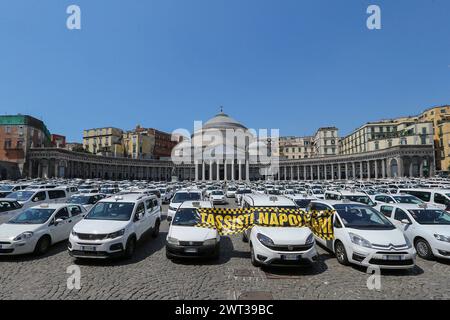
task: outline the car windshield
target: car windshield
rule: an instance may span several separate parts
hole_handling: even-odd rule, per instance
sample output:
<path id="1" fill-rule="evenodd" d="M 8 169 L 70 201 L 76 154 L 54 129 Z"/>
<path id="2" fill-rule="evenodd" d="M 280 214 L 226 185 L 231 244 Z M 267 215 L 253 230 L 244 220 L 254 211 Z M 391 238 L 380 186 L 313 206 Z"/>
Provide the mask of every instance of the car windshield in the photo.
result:
<path id="1" fill-rule="evenodd" d="M 228 188 L 228 191 L 236 191 L 236 188 L 232 187 Z"/>
<path id="2" fill-rule="evenodd" d="M 338 204 L 334 206 L 341 219 L 345 226 L 345 227 L 359 229 L 366 229 L 368 230 L 373 229 L 390 230 L 395 229 L 395 226 L 385 217 L 372 208 L 368 206 L 349 204 Z"/>
<path id="3" fill-rule="evenodd" d="M 398 203 L 409 204 L 420 204 L 424 203 L 423 201 L 418 198 L 414 196 L 393 196 L 393 197 Z"/>
<path id="4" fill-rule="evenodd" d="M 295 202 L 296 203 L 298 207 L 302 208 L 306 208 L 309 204 L 311 201 L 311 199 L 296 199 Z"/>
<path id="5" fill-rule="evenodd" d="M 201 196 L 200 193 L 196 192 L 178 192 L 180 193 L 176 193 L 172 200 L 173 203 L 181 203 L 185 201 L 196 201 L 201 200 Z"/>
<path id="6" fill-rule="evenodd" d="M 409 210 L 412 216 L 419 224 L 428 225 L 450 225 L 450 214 L 445 211 L 437 209 L 416 209 L 414 210 Z"/>
<path id="7" fill-rule="evenodd" d="M 107 220 L 126 221 L 130 220 L 132 212 L 134 207 L 134 203 L 114 202 L 99 202 L 94 207 L 86 217 L 85 219 L 92 220 Z"/>
<path id="8" fill-rule="evenodd" d="M 172 225 L 183 226 L 194 226 L 200 221 L 199 219 L 199 215 L 196 209 L 192 208 L 182 208 L 177 211 L 173 219 L 172 224 Z"/>
<path id="9" fill-rule="evenodd" d="M 16 191 L 6 196 L 6 198 L 14 199 L 18 201 L 26 201 L 28 200 L 33 196 L 35 192 L 33 191 Z"/>
<path id="10" fill-rule="evenodd" d="M 13 187 L 12 185 L 0 185 L 0 191 L 10 191 L 14 188 Z"/>
<path id="11" fill-rule="evenodd" d="M 274 195 L 280 195 L 280 191 L 278 190 L 269 190 L 268 189 L 267 194 Z"/>
<path id="12" fill-rule="evenodd" d="M 68 203 L 75 204 L 82 204 L 80 205 L 87 204 L 92 204 L 93 202 L 91 199 L 93 198 L 89 196 L 72 196 L 68 201 Z"/>
<path id="13" fill-rule="evenodd" d="M 47 221 L 48 221 L 51 216 L 55 210 L 55 209 L 33 208 L 29 208 L 23 212 L 13 218 L 6 223 L 13 224 L 43 224 Z"/>
<path id="14" fill-rule="evenodd" d="M 342 196 L 343 199 L 348 199 L 348 200 L 353 202 L 357 202 L 369 205 L 373 205 L 373 203 L 371 199 L 367 196 L 351 196 L 347 195 L 349 196 Z"/>
<path id="15" fill-rule="evenodd" d="M 214 191 L 213 190 L 212 195 L 222 195 L 225 194 L 221 191 Z"/>

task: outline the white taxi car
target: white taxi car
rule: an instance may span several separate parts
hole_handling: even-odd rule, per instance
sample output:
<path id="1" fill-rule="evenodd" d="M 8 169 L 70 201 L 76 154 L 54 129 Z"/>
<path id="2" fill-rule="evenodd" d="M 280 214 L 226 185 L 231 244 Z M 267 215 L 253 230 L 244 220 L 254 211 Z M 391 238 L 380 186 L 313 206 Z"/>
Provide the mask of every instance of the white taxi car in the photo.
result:
<path id="1" fill-rule="evenodd" d="M 435 207 L 431 207 L 426 205 L 402 204 L 396 203 L 394 204 L 387 204 L 381 205 L 380 210 L 384 215 L 400 229 L 415 247 L 418 255 L 422 258 L 427 259 L 431 259 L 435 257 L 450 259 L 450 215 L 447 211 Z"/>
<path id="2" fill-rule="evenodd" d="M 146 232 L 151 231 L 154 238 L 158 236 L 161 219 L 161 215 L 159 203 L 157 197 L 153 195 L 149 196 L 136 194 L 129 194 L 100 200 L 90 211 L 85 218 L 75 225 L 70 235 L 68 247 L 70 255 L 76 258 L 104 258 L 122 256 L 130 258 L 134 255 L 136 244 Z"/>
<path id="3" fill-rule="evenodd" d="M 226 204 L 225 193 L 221 190 L 213 190 L 210 194 L 209 198 L 212 203 L 215 204 Z"/>
<path id="4" fill-rule="evenodd" d="M 313 200 L 307 209 L 311 211 L 335 210 L 333 224 L 334 236 L 334 240 L 324 240 L 315 236 L 317 242 L 325 247 L 335 253 L 338 262 L 344 265 L 353 264 L 360 265 L 366 267 L 373 266 L 377 266 L 383 269 L 406 269 L 413 268 L 415 264 L 415 251 L 408 238 L 399 230 L 384 216 L 370 206 L 346 200 L 340 201 Z"/>
<path id="5" fill-rule="evenodd" d="M 30 253 L 34 253 L 39 255 L 46 253 L 52 244 L 66 240 L 68 238 L 73 226 L 82 219 L 86 211 L 82 206 L 70 204 L 41 204 L 41 205 L 29 208 L 17 215 L 7 222 L 0 225 L 0 255 L 13 255 Z"/>
<path id="6" fill-rule="evenodd" d="M 184 189 L 177 191 L 171 200 L 171 201 L 168 208 L 168 212 L 167 216 L 171 218 L 173 218 L 176 212 L 180 206 L 184 201 L 201 201 L 203 200 L 202 191 L 197 189 Z"/>
<path id="7" fill-rule="evenodd" d="M 300 265 L 311 264 L 317 261 L 318 255 L 315 246 L 314 236 L 308 227 L 268 227 L 255 225 L 251 230 L 243 233 L 243 242 L 249 242 L 251 254 L 251 262 L 254 266 L 269 265 L 292 265 L 296 266 Z M 242 198 L 243 208 L 268 208 L 266 207 L 276 208 L 295 209 L 296 205 L 293 201 L 282 196 L 271 196 L 259 194 L 247 194 Z"/>
<path id="8" fill-rule="evenodd" d="M 197 211 L 198 208 L 212 208 L 211 202 L 205 201 L 185 201 L 178 209 L 170 225 L 166 242 L 166 256 L 170 259 L 174 258 L 197 257 L 207 257 L 218 258 L 220 250 L 220 236 L 215 229 L 196 227 L 196 225 L 199 221 L 199 215 Z"/>

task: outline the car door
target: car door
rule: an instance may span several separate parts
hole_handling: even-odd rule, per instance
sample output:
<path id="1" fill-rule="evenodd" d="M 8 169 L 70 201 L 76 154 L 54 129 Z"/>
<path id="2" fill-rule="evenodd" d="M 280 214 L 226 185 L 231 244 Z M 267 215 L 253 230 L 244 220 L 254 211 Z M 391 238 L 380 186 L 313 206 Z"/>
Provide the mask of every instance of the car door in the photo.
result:
<path id="1" fill-rule="evenodd" d="M 69 204 L 68 209 L 70 216 L 69 222 L 72 226 L 71 230 L 72 229 L 74 225 L 84 218 L 84 213 L 85 215 L 86 211 L 82 206 L 78 205 L 70 205 Z"/>
<path id="2" fill-rule="evenodd" d="M 404 232 L 408 229 L 412 222 L 409 216 L 404 210 L 400 208 L 396 208 L 393 215 L 393 220 L 391 220 L 397 228 Z M 410 223 L 408 224 L 402 223 L 403 220 L 406 220 Z"/>
<path id="3" fill-rule="evenodd" d="M 71 225 L 70 220 L 70 214 L 67 207 L 63 207 L 56 212 L 49 226 L 49 232 L 52 238 L 53 243 L 62 241 L 68 238 L 73 226 Z M 55 222 L 59 219 L 63 220 L 60 222 Z"/>
<path id="4" fill-rule="evenodd" d="M 153 227 L 155 223 L 155 210 L 157 206 L 158 208 L 158 202 L 156 199 L 156 205 L 155 202 L 153 199 L 149 199 L 145 201 L 146 213 L 147 218 L 146 216 L 147 221 L 146 224 L 147 224 L 146 228 L 148 231 L 148 229 Z"/>
<path id="5" fill-rule="evenodd" d="M 148 219 L 146 219 L 147 216 L 145 207 L 144 202 L 140 202 L 136 207 L 136 209 L 134 215 L 134 219 L 136 234 L 138 239 L 141 239 L 140 238 L 145 231 L 146 229 L 146 224 L 148 221 Z"/>
<path id="6" fill-rule="evenodd" d="M 393 222 L 392 214 L 394 207 L 389 205 L 384 205 L 380 206 L 380 212 L 390 220 Z"/>
<path id="7" fill-rule="evenodd" d="M 32 197 L 31 201 L 32 202 L 28 204 L 28 207 L 35 206 L 45 202 L 48 202 L 48 196 L 46 192 L 44 191 L 39 191 Z"/>

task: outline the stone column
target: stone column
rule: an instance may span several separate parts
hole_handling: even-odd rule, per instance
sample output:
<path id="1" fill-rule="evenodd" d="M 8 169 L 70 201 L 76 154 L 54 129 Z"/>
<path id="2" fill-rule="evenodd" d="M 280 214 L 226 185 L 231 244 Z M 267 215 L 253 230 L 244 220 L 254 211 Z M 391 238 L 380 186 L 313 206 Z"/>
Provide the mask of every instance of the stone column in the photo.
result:
<path id="1" fill-rule="evenodd" d="M 324 180 L 327 180 L 327 164 L 324 164 Z"/>
<path id="2" fill-rule="evenodd" d="M 224 181 L 227 181 L 228 180 L 227 175 L 227 168 L 228 162 L 225 158 L 224 163 Z"/>
<path id="3" fill-rule="evenodd" d="M 291 181 L 294 180 L 294 168 L 292 165 L 290 168 L 290 179 Z"/>
<path id="4" fill-rule="evenodd" d="M 355 162 L 352 162 L 352 179 L 356 179 L 356 167 Z"/>
<path id="5" fill-rule="evenodd" d="M 210 160 L 209 167 L 209 181 L 212 181 L 213 179 L 213 162 L 214 161 Z"/>
<path id="6" fill-rule="evenodd" d="M 219 181 L 220 181 L 220 164 L 218 160 L 216 162 L 216 180 Z"/>
<path id="7" fill-rule="evenodd" d="M 374 171 L 375 175 L 375 179 L 378 179 L 378 160 L 375 160 L 374 163 L 375 167 Z"/>
<path id="8" fill-rule="evenodd" d="M 348 164 L 346 161 L 345 166 L 345 179 L 348 180 Z"/>
<path id="9" fill-rule="evenodd" d="M 239 181 L 242 181 L 242 161 L 240 160 L 238 160 L 238 173 Z"/>
<path id="10" fill-rule="evenodd" d="M 333 182 L 334 178 L 334 164 L 331 164 L 331 179 Z"/>
<path id="11" fill-rule="evenodd" d="M 199 170 L 198 165 L 198 160 L 196 160 L 194 161 L 195 169 L 195 181 L 198 181 L 198 168 Z"/>
<path id="12" fill-rule="evenodd" d="M 382 159 L 381 163 L 382 167 L 382 178 L 385 179 L 386 177 L 386 159 Z"/>
<path id="13" fill-rule="evenodd" d="M 247 159 L 245 162 L 246 174 L 245 172 L 246 176 L 246 181 L 250 181 L 250 173 L 249 162 Z"/>
<path id="14" fill-rule="evenodd" d="M 310 165 L 310 179 L 313 180 L 314 180 L 313 169 L 313 165 Z"/>
<path id="15" fill-rule="evenodd" d="M 232 160 L 231 169 L 231 180 L 234 181 L 235 181 L 235 159 Z"/>
<path id="16" fill-rule="evenodd" d="M 367 163 L 367 174 L 368 172 L 367 176 L 367 180 L 370 180 L 371 178 L 371 171 L 370 160 L 368 160 Z"/>
<path id="17" fill-rule="evenodd" d="M 298 164 L 297 169 L 297 181 L 301 180 L 300 179 L 300 167 Z"/>
<path id="18" fill-rule="evenodd" d="M 360 161 L 360 179 L 363 180 L 363 163 L 364 162 Z"/>
<path id="19" fill-rule="evenodd" d="M 307 180 L 306 173 L 306 166 L 303 166 L 303 180 L 306 181 Z"/>

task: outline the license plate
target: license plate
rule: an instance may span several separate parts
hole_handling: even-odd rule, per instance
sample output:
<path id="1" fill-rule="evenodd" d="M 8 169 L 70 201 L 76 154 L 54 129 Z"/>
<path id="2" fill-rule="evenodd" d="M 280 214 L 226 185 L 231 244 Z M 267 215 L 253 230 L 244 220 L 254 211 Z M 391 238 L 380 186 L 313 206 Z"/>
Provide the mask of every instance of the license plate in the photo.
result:
<path id="1" fill-rule="evenodd" d="M 383 258 L 385 260 L 391 260 L 398 261 L 403 259 L 404 258 L 400 255 L 384 255 Z"/>
<path id="2" fill-rule="evenodd" d="M 295 254 L 289 255 L 290 254 L 286 255 L 283 255 L 282 258 L 283 260 L 287 260 L 292 261 L 299 260 L 300 256 L 298 255 L 293 255 Z"/>
<path id="3" fill-rule="evenodd" d="M 194 248 L 186 248 L 185 251 L 187 253 L 197 253 L 198 250 Z"/>
<path id="4" fill-rule="evenodd" d="M 82 251 L 96 251 L 96 247 L 94 246 L 83 246 L 81 247 Z"/>

